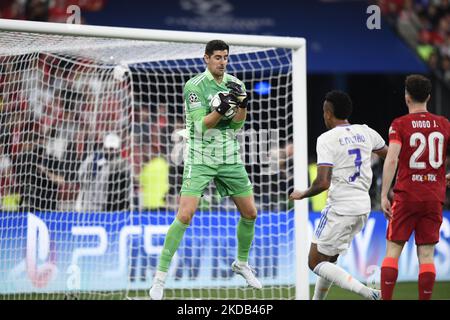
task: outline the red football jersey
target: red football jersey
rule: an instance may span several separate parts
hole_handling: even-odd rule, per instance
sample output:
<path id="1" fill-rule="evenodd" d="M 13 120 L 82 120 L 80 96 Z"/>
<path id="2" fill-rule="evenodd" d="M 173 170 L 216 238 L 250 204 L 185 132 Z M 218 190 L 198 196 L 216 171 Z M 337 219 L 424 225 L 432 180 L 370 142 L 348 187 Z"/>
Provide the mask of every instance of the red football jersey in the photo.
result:
<path id="1" fill-rule="evenodd" d="M 390 143 L 397 143 L 401 144 L 396 182 L 394 186 L 394 200 L 401 201 L 445 201 L 446 184 L 445 180 L 447 147 L 448 147 L 450 136 L 450 124 L 447 118 L 427 112 L 409 114 L 398 118 L 393 121 L 389 130 L 389 139 Z"/>

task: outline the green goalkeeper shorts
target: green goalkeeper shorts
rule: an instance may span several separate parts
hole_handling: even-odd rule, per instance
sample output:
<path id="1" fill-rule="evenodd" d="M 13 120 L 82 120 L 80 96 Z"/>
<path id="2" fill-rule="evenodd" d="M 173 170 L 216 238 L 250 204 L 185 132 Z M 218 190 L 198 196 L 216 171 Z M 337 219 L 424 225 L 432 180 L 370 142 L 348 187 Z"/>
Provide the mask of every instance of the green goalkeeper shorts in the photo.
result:
<path id="1" fill-rule="evenodd" d="M 243 164 L 222 164 L 218 166 L 212 166 L 201 164 L 187 165 L 184 167 L 183 180 L 181 191 L 181 195 L 186 196 L 196 196 L 200 197 L 208 186 L 213 178 L 217 189 L 221 197 L 232 196 L 249 196 L 253 194 L 253 187 Z"/>

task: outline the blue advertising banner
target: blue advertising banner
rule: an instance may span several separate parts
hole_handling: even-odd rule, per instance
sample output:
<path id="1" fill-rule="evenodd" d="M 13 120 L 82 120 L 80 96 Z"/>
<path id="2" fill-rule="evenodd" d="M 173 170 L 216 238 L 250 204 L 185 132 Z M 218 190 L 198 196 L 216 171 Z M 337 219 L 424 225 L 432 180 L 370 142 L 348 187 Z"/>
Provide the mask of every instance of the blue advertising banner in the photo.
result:
<path id="1" fill-rule="evenodd" d="M 53 213 L 13 213 L 3 212 L 0 216 L 0 294 L 24 292 L 52 292 L 72 290 L 101 290 L 148 289 L 167 230 L 174 217 L 174 212 L 74 213 L 61 212 Z M 237 242 L 235 235 L 239 214 L 235 212 L 198 212 L 186 234 L 172 263 L 167 286 L 173 288 L 198 288 L 216 286 L 244 286 L 243 279 L 235 276 L 229 267 L 235 258 Z M 261 212 L 257 222 L 254 244 L 250 253 L 250 262 L 256 269 L 263 285 L 294 285 L 295 271 L 294 212 Z M 386 221 L 381 212 L 372 212 L 364 229 L 355 238 L 349 251 L 339 258 L 338 263 L 357 278 L 365 282 L 379 276 L 379 268 L 385 252 L 385 241 Z M 450 280 L 450 212 L 444 212 L 444 219 L 441 228 L 441 240 L 436 247 L 435 260 L 438 280 Z M 415 245 L 409 242 L 405 247 L 399 262 L 399 281 L 417 281 L 418 265 Z M 309 221 L 309 239 L 320 218 L 320 214 L 312 212 Z M 315 276 L 311 271 L 309 281 L 314 284 Z M 309 246 L 296 250 L 309 250 Z"/>

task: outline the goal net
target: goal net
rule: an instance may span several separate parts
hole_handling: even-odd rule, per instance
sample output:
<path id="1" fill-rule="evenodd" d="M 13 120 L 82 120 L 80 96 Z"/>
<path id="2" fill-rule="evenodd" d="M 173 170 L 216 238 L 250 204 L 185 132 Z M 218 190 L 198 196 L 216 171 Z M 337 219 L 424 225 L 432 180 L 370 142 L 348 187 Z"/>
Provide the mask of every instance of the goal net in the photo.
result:
<path id="1" fill-rule="evenodd" d="M 181 185 L 186 138 L 183 87 L 188 79 L 205 70 L 203 58 L 205 43 L 142 40 L 49 34 L 0 30 L 0 99 L 1 138 L 0 299 L 121 299 L 127 297 L 147 298 L 167 230 L 175 217 Z M 258 214 L 254 239 L 249 259 L 263 285 L 260 291 L 248 290 L 244 279 L 234 274 L 230 266 L 237 253 L 236 229 L 239 213 L 230 198 L 220 198 L 213 182 L 205 191 L 196 214 L 172 262 L 166 284 L 165 299 L 295 299 L 298 272 L 295 211 L 287 195 L 294 183 L 293 58 L 293 48 L 234 45 L 231 41 L 228 71 L 244 82 L 250 97 L 250 108 L 245 126 L 238 134 L 243 159 L 253 185 Z"/>

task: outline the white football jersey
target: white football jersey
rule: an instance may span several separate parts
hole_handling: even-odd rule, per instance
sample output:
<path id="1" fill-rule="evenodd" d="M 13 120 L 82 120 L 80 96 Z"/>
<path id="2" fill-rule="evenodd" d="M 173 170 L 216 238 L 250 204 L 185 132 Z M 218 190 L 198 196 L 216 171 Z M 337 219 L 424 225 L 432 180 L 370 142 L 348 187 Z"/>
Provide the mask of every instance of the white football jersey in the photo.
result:
<path id="1" fill-rule="evenodd" d="M 332 166 L 332 174 L 331 183 L 328 193 L 327 205 L 331 205 L 337 213 L 343 215 L 358 215 L 370 213 L 371 207 L 370 197 L 368 192 L 372 181 L 371 156 L 371 152 L 382 149 L 385 145 L 385 140 L 375 131 L 366 125 L 349 124 L 338 126 L 322 134 L 317 140 L 317 166 Z"/>

